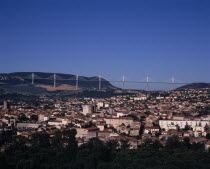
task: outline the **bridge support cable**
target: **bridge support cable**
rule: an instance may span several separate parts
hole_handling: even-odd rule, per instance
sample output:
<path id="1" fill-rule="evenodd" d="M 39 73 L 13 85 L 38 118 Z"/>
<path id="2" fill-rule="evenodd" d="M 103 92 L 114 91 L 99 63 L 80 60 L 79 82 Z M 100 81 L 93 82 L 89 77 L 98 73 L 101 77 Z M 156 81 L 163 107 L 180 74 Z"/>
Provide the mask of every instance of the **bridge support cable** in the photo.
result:
<path id="1" fill-rule="evenodd" d="M 149 77 L 147 75 L 146 80 L 146 91 L 149 91 Z"/>
<path id="2" fill-rule="evenodd" d="M 98 79 L 99 77 L 99 85 L 98 89 L 101 90 L 101 76 L 99 75 Z"/>
<path id="3" fill-rule="evenodd" d="M 54 89 L 56 86 L 56 74 L 54 74 Z"/>
<path id="4" fill-rule="evenodd" d="M 122 81 L 122 88 L 124 91 L 125 83 L 125 76 L 123 74 Z"/>
<path id="5" fill-rule="evenodd" d="M 80 76 L 76 75 L 76 90 L 78 90 L 78 83 L 79 77 Z"/>
<path id="6" fill-rule="evenodd" d="M 31 76 L 32 80 L 32 85 L 34 85 L 34 73 L 32 73 L 32 78 Z"/>
<path id="7" fill-rule="evenodd" d="M 175 78 L 173 76 L 171 80 L 172 82 L 172 90 L 176 89 L 175 88 L 174 84 L 175 82 Z"/>

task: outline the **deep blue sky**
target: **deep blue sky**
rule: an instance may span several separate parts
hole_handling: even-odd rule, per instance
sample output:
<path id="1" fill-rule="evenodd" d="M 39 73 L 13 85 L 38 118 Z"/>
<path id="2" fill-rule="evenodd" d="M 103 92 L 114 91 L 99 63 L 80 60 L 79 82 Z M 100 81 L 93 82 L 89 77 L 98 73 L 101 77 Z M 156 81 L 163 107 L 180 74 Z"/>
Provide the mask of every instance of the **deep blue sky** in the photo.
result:
<path id="1" fill-rule="evenodd" d="M 127 80 L 143 80 L 148 74 L 153 80 L 166 81 L 173 76 L 179 81 L 210 81 L 210 0 L 94 0 L 1 0 L 0 3 L 0 72 L 32 71 L 69 73 L 90 76 L 98 75 L 99 73 L 106 78 L 119 80 L 124 73 Z"/>

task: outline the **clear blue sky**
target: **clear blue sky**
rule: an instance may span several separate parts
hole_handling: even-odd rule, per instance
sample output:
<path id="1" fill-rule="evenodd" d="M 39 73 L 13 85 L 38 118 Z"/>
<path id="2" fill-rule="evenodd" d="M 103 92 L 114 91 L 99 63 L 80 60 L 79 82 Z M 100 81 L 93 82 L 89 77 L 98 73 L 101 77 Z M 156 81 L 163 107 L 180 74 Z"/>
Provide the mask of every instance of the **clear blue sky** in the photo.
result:
<path id="1" fill-rule="evenodd" d="M 179 81 L 210 81 L 210 0 L 93 0 L 0 0 L 0 72 L 34 71 L 67 73 L 88 76 L 94 76 L 100 74 L 106 78 L 119 80 L 124 73 L 127 80 L 143 80 L 148 74 L 152 80 L 167 81 L 173 76 Z"/>

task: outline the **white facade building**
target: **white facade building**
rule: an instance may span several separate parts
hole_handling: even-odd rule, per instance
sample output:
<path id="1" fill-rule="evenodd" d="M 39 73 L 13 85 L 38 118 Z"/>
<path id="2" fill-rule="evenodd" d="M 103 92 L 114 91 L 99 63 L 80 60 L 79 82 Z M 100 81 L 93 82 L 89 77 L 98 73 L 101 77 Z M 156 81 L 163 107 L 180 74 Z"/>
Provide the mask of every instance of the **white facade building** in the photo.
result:
<path id="1" fill-rule="evenodd" d="M 93 109 L 92 105 L 83 105 L 83 112 L 81 112 L 85 115 L 89 113 L 91 113 L 89 114 L 93 113 Z"/>
<path id="2" fill-rule="evenodd" d="M 208 120 L 159 120 L 159 122 L 160 128 L 168 130 L 171 128 L 178 126 L 182 129 L 184 129 L 186 125 L 188 125 L 192 127 L 193 129 L 196 126 L 206 127 L 205 126 L 210 124 Z"/>

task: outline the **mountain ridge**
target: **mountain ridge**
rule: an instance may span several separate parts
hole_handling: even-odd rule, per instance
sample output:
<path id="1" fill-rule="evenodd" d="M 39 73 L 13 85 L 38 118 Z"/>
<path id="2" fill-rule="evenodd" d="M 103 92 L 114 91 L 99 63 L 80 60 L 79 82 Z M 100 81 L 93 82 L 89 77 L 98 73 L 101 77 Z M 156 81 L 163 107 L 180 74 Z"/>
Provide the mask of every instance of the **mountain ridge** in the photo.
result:
<path id="1" fill-rule="evenodd" d="M 16 91 L 26 93 L 31 93 L 35 94 L 40 93 L 40 94 L 52 92 L 65 91 L 70 91 L 68 92 L 76 91 L 76 75 L 70 74 L 56 73 L 42 72 L 13 72 L 11 73 L 0 73 L 0 88 L 6 89 L 9 90 L 16 92 Z M 99 77 L 94 76 L 90 77 L 82 76 L 78 76 L 78 91 L 87 90 L 91 90 L 98 89 L 99 87 Z M 113 86 L 110 82 L 103 78 L 101 78 L 101 89 L 118 89 L 117 87 Z M 54 73 L 56 76 L 56 87 L 54 87 Z M 33 73 L 34 79 L 34 84 L 32 84 L 32 73 Z"/>
<path id="2" fill-rule="evenodd" d="M 200 82 L 196 82 L 194 83 L 186 84 L 186 85 L 179 87 L 176 89 L 174 90 L 182 90 L 193 89 L 197 89 L 210 88 L 210 83 Z"/>

